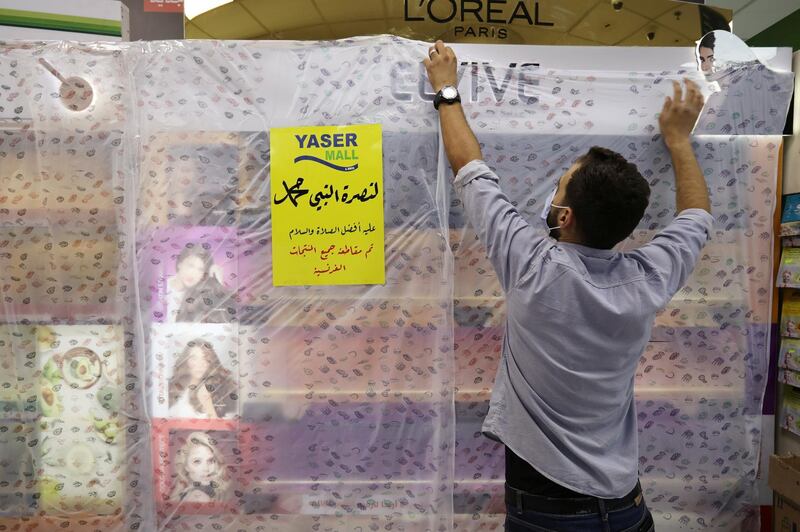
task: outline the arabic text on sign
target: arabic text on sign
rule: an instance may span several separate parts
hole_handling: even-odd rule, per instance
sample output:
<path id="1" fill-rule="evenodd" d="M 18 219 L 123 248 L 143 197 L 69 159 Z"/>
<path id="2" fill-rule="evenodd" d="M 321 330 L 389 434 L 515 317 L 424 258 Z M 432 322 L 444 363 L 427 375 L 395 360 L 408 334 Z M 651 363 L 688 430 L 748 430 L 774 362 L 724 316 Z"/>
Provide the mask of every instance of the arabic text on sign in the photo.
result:
<path id="1" fill-rule="evenodd" d="M 349 185 L 344 185 L 339 189 L 330 184 L 326 184 L 322 190 L 311 194 L 309 190 L 303 187 L 304 180 L 302 177 L 298 177 L 295 183 L 290 187 L 284 179 L 282 183 L 285 193 L 283 197 L 279 198 L 277 194 L 274 197 L 274 204 L 279 205 L 288 199 L 296 208 L 298 205 L 298 200 L 304 196 L 308 196 L 308 200 L 309 206 L 314 207 L 318 210 L 332 201 L 344 204 L 350 204 L 354 201 L 357 200 L 363 203 L 375 198 L 378 196 L 379 191 L 377 182 L 371 182 L 369 186 L 364 188 L 361 192 L 353 193 L 349 191 Z"/>

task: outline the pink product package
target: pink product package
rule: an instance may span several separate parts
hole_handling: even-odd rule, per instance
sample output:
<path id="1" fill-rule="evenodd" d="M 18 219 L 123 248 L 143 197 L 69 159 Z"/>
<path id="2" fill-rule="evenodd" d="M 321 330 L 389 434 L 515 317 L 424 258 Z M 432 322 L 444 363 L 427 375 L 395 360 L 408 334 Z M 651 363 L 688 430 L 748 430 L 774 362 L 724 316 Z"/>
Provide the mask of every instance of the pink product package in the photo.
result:
<path id="1" fill-rule="evenodd" d="M 479 329 L 468 327 L 456 327 L 454 348 L 456 367 L 456 384 L 459 391 L 464 393 L 489 392 L 493 384 L 498 365 L 501 358 L 501 350 L 503 334 L 503 327 L 498 325 Z"/>
<path id="2" fill-rule="evenodd" d="M 470 230 L 452 230 L 450 236 L 454 256 L 455 294 L 456 299 L 473 298 L 503 298 L 503 294 L 493 266 L 487 257 L 485 248 L 476 237 L 475 233 Z"/>
<path id="3" fill-rule="evenodd" d="M 142 296 L 149 307 L 152 320 L 156 322 L 189 322 L 226 323 L 235 318 L 237 310 L 236 294 L 239 287 L 239 259 L 237 249 L 237 236 L 235 228 L 217 227 L 175 227 L 155 230 L 138 243 L 138 257 L 142 278 L 147 287 Z"/>
<path id="4" fill-rule="evenodd" d="M 394 392 L 425 391 L 435 388 L 438 378 L 428 367 L 437 348 L 439 337 L 435 330 L 409 327 L 390 329 L 368 327 L 336 325 L 332 326 L 274 327 L 243 327 L 240 344 L 242 397 L 264 397 L 276 394 L 339 393 L 363 394 L 371 391 L 390 390 Z"/>
<path id="5" fill-rule="evenodd" d="M 272 240 L 269 231 L 244 233 L 239 237 L 239 253 L 241 260 L 240 265 L 238 290 L 239 298 L 245 306 L 262 303 L 267 297 L 272 287 L 273 282 L 272 273 Z"/>
<path id="6" fill-rule="evenodd" d="M 392 402 L 378 401 L 326 401 L 309 402 L 303 412 L 294 417 L 274 416 L 267 421 L 252 422 L 241 424 L 243 468 L 243 481 L 250 486 L 274 483 L 297 484 L 307 495 L 318 490 L 336 489 L 336 483 L 326 482 L 317 487 L 310 481 L 320 479 L 346 479 L 350 481 L 368 481 L 374 469 L 382 479 L 421 484 L 437 479 L 437 466 L 431 452 L 440 415 L 449 409 L 444 402 L 418 401 L 405 397 Z M 347 441 L 347 449 L 336 449 L 331 443 Z M 392 450 L 402 446 L 403 457 L 396 456 Z"/>
<path id="7" fill-rule="evenodd" d="M 684 328 L 677 329 L 671 339 L 664 337 L 658 341 L 652 341 L 647 344 L 639 362 L 635 377 L 638 390 L 642 391 L 655 387 L 666 387 L 697 386 L 699 390 L 713 387 L 719 389 L 725 388 L 731 392 L 744 389 L 746 385 L 746 375 L 742 361 L 746 357 L 749 347 L 748 338 L 732 328 Z M 684 350 L 691 347 L 693 355 L 689 356 Z"/>

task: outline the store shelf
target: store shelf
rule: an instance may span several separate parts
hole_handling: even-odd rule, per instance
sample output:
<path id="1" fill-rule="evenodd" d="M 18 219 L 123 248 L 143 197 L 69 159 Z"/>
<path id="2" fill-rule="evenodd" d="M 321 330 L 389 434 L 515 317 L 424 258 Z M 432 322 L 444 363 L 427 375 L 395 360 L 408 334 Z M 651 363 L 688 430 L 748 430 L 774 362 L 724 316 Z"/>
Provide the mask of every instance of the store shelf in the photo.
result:
<path id="1" fill-rule="evenodd" d="M 269 402 L 286 399 L 304 399 L 307 404 L 324 403 L 332 400 L 344 404 L 379 402 L 390 400 L 408 400 L 439 403 L 448 401 L 448 394 L 457 402 L 483 402 L 491 399 L 491 389 L 455 389 L 451 395 L 444 388 L 440 391 L 426 390 L 375 390 L 353 389 L 349 390 L 317 389 L 310 390 L 296 389 L 274 390 L 254 396 L 242 398 L 242 402 L 256 404 L 260 402 Z M 720 399 L 741 397 L 744 389 L 732 387 L 699 386 L 647 387 L 637 386 L 634 391 L 637 398 L 656 398 L 661 399 L 691 397 Z"/>

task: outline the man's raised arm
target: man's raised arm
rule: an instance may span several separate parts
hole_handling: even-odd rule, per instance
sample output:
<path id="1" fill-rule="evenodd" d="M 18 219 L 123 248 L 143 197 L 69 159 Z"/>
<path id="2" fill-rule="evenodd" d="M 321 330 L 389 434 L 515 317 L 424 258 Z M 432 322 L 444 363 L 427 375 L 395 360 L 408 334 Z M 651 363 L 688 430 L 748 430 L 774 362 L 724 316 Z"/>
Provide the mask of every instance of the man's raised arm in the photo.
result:
<path id="1" fill-rule="evenodd" d="M 484 245 L 504 290 L 509 291 L 529 266 L 537 247 L 545 240 L 518 212 L 499 185 L 499 179 L 483 161 L 479 144 L 467 121 L 456 94 L 445 101 L 440 101 L 438 107 L 442 135 L 445 151 L 455 177 L 454 190 L 463 202 L 465 214 Z M 457 61 L 454 52 L 441 41 L 437 41 L 429 50 L 429 57 L 423 60 L 432 86 L 443 98 L 445 86 L 457 87 Z"/>
<path id="2" fill-rule="evenodd" d="M 685 80 L 686 94 L 682 94 L 680 83 L 674 80 L 674 98 L 667 97 L 659 118 L 659 123 L 663 139 L 672 159 L 676 181 L 676 205 L 678 213 L 688 209 L 696 208 L 710 212 L 710 202 L 706 183 L 691 145 L 690 134 L 703 107 L 703 97 L 697 85 L 688 79 Z"/>
<path id="3" fill-rule="evenodd" d="M 684 95 L 678 82 L 674 82 L 674 96 L 666 99 L 659 121 L 663 139 L 673 161 L 676 184 L 676 209 L 679 215 L 647 244 L 631 252 L 631 256 L 638 257 L 659 272 L 662 282 L 661 304 L 666 305 L 680 288 L 686 283 L 700 256 L 700 252 L 707 242 L 712 232 L 713 218 L 710 213 L 710 201 L 706 182 L 692 148 L 690 135 L 703 104 L 703 98 L 695 83 L 685 79 L 686 91 Z"/>
<path id="4" fill-rule="evenodd" d="M 439 114 L 444 147 L 450 164 L 455 175 L 468 163 L 473 160 L 482 159 L 482 155 L 478 142 L 467 121 L 460 103 L 454 103 L 439 106 Z M 426 68 L 433 90 L 437 92 L 447 85 L 457 87 L 457 60 L 453 51 L 440 40 L 430 49 L 429 56 L 423 62 Z"/>

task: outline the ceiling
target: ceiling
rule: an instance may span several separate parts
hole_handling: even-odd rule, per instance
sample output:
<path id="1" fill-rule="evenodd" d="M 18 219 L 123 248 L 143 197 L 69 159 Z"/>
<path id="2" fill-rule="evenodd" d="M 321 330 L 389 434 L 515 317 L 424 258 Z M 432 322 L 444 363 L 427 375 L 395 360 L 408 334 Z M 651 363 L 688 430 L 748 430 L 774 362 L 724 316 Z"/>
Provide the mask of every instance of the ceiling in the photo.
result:
<path id="1" fill-rule="evenodd" d="M 428 41 L 440 38 L 448 42 L 472 42 L 518 44 L 664 46 L 692 46 L 701 35 L 700 13 L 697 5 L 669 0 L 623 0 L 621 9 L 615 9 L 610 0 L 444 0 L 235 0 L 185 22 L 186 38 L 217 39 L 331 39 L 387 33 Z M 731 10 L 713 7 L 725 22 L 731 20 Z M 453 18 L 445 23 L 437 23 L 434 19 L 444 20 Z M 490 18 L 501 23 L 489 24 Z M 470 6 L 478 12 L 470 12 Z"/>
<path id="2" fill-rule="evenodd" d="M 709 0 L 707 3 L 733 10 L 733 17 L 734 33 L 745 41 L 756 35 L 800 9 L 800 0 Z"/>

